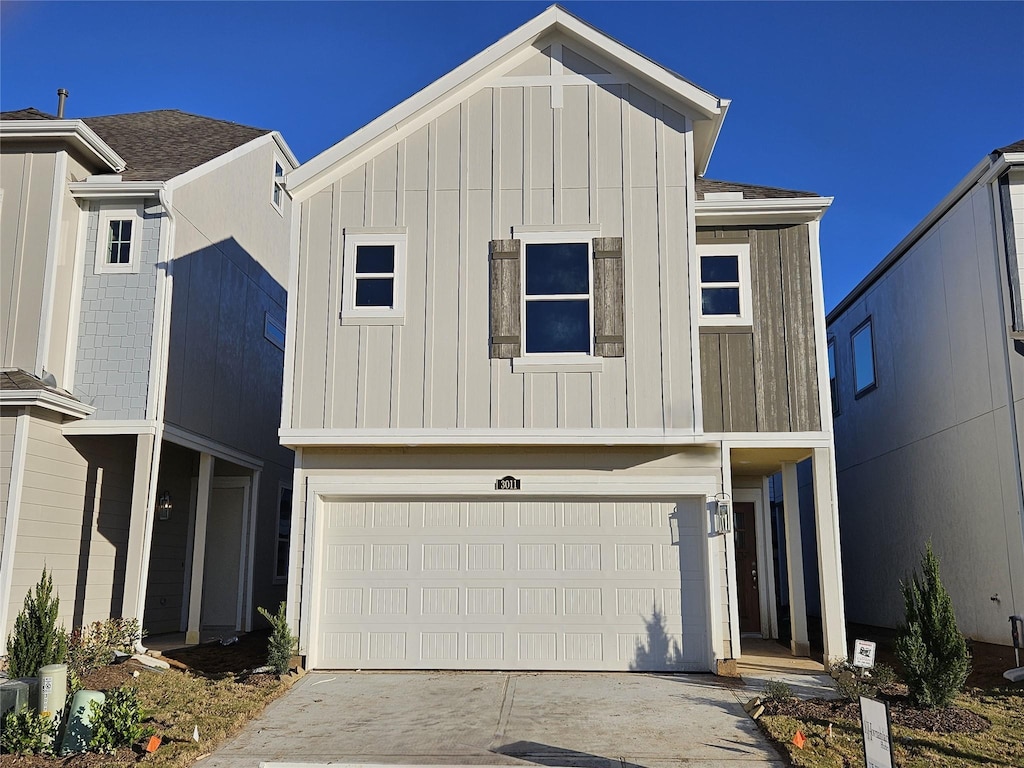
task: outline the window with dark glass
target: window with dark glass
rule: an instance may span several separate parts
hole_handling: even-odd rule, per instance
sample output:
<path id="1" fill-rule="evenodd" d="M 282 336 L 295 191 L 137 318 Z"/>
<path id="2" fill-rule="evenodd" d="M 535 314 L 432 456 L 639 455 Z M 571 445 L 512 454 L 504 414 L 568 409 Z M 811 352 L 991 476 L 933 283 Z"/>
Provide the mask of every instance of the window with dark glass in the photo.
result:
<path id="1" fill-rule="evenodd" d="M 356 250 L 355 277 L 355 307 L 392 307 L 394 303 L 395 261 L 395 245 L 357 245 Z"/>
<path id="2" fill-rule="evenodd" d="M 837 414 L 839 410 L 838 388 L 835 358 L 834 343 L 834 339 L 829 339 L 827 347 L 827 353 L 832 409 L 833 414 Z"/>
<path id="3" fill-rule="evenodd" d="M 741 315 L 740 292 L 740 268 L 738 255 L 706 255 L 700 257 L 700 271 L 702 314 L 706 316 L 737 316 Z"/>
<path id="4" fill-rule="evenodd" d="M 526 244 L 524 294 L 525 326 L 525 353 L 530 354 L 561 353 L 576 353 L 589 354 L 591 350 L 591 300 L 590 245 L 586 242 L 570 243 L 540 243 Z"/>
<path id="5" fill-rule="evenodd" d="M 851 334 L 854 364 L 855 393 L 859 395 L 868 391 L 876 386 L 876 378 L 873 348 L 873 336 L 871 319 L 869 318 Z"/>
<path id="6" fill-rule="evenodd" d="M 283 581 L 287 579 L 289 558 L 292 511 L 292 488 L 281 488 L 279 500 L 278 525 L 275 570 L 275 580 Z"/>
<path id="7" fill-rule="evenodd" d="M 280 209 L 282 205 L 284 193 L 284 169 L 280 162 L 275 161 L 274 166 L 274 171 L 272 183 L 272 202 L 274 206 Z"/>
<path id="8" fill-rule="evenodd" d="M 132 220 L 112 219 L 108 221 L 107 264 L 130 264 L 131 258 Z"/>

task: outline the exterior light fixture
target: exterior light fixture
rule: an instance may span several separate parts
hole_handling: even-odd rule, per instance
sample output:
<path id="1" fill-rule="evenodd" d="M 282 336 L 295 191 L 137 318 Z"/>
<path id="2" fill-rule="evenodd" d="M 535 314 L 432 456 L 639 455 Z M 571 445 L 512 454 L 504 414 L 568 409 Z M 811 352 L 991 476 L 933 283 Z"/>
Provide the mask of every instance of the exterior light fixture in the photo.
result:
<path id="1" fill-rule="evenodd" d="M 718 493 L 710 504 L 713 517 L 713 529 L 715 534 L 726 534 L 730 532 L 732 524 L 732 519 L 731 500 L 727 493 Z"/>
<path id="2" fill-rule="evenodd" d="M 157 518 L 162 521 L 166 521 L 170 519 L 171 513 L 173 509 L 173 503 L 171 495 L 169 491 L 165 490 L 159 493 L 157 507 Z"/>

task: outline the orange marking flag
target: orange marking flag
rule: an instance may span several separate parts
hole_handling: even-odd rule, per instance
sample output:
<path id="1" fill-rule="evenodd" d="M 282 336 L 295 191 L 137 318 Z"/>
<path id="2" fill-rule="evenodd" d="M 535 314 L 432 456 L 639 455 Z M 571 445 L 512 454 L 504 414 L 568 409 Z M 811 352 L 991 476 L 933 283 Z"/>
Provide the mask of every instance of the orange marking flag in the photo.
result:
<path id="1" fill-rule="evenodd" d="M 156 751 L 161 744 L 161 737 L 157 736 L 152 736 L 149 740 L 144 750 L 148 753 L 152 753 Z"/>
<path id="2" fill-rule="evenodd" d="M 800 730 L 797 730 L 791 742 L 799 748 L 803 750 L 806 738 Z"/>

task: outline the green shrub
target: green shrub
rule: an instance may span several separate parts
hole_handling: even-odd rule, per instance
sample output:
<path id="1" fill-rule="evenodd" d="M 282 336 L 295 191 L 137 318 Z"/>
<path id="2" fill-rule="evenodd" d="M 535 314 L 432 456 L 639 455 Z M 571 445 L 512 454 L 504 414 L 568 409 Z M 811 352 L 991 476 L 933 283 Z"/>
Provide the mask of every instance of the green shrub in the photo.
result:
<path id="1" fill-rule="evenodd" d="M 285 603 L 281 601 L 277 615 L 271 614 L 263 607 L 258 607 L 258 611 L 271 623 L 272 633 L 269 639 L 267 664 L 279 675 L 285 674 L 289 668 L 293 652 L 296 646 L 296 638 L 292 635 L 287 620 Z"/>
<path id="2" fill-rule="evenodd" d="M 94 701 L 90 703 L 93 734 L 89 747 L 94 751 L 110 754 L 120 747 L 134 745 L 147 733 L 142 724 L 143 714 L 136 689 L 128 685 L 107 692 L 105 700 L 101 703 Z"/>
<path id="3" fill-rule="evenodd" d="M 8 675 L 12 678 L 36 676 L 40 667 L 50 664 L 63 663 L 67 655 L 67 635 L 63 628 L 56 625 L 59 611 L 59 597 L 53 593 L 52 579 L 44 567 L 39 584 L 26 595 L 22 610 L 16 618 L 13 630 L 7 641 Z"/>
<path id="4" fill-rule="evenodd" d="M 842 697 L 855 701 L 861 696 L 873 697 L 896 681 L 896 676 L 894 670 L 886 664 L 878 664 L 870 670 L 856 666 L 844 659 L 836 659 L 829 663 L 826 670 L 834 680 L 837 691 Z"/>
<path id="5" fill-rule="evenodd" d="M 775 680 L 769 680 L 765 685 L 762 692 L 762 697 L 766 700 L 785 701 L 793 698 L 793 694 L 789 685 L 783 681 Z"/>
<path id="6" fill-rule="evenodd" d="M 79 678 L 102 666 L 111 663 L 115 650 L 131 654 L 135 652 L 135 646 L 142 636 L 138 619 L 111 618 L 104 621 L 100 621 L 75 629 L 69 637 L 67 658 L 70 672 Z"/>
<path id="7" fill-rule="evenodd" d="M 941 580 L 938 560 L 929 541 L 922 559 L 920 577 L 915 572 L 909 582 L 900 582 L 905 604 L 905 626 L 901 627 L 895 649 L 897 657 L 902 665 L 912 702 L 919 707 L 941 707 L 949 703 L 963 687 L 971 668 L 970 657 L 965 640 L 957 626 L 952 602 Z"/>
<path id="8" fill-rule="evenodd" d="M 28 707 L 23 707 L 19 713 L 12 710 L 5 713 L 0 724 L 0 754 L 24 755 L 29 754 L 53 754 L 53 747 L 58 723 L 56 719 L 40 714 Z"/>

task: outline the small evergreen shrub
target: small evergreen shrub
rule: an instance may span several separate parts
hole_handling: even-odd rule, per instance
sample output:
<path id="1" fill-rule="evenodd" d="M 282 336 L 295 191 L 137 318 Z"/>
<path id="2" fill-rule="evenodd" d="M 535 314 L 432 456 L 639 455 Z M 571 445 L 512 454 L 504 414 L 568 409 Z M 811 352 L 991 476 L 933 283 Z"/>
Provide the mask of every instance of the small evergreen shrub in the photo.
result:
<path id="1" fill-rule="evenodd" d="M 929 541 L 921 563 L 921 574 L 914 573 L 909 581 L 900 584 L 905 604 L 905 626 L 901 627 L 895 646 L 897 658 L 903 666 L 911 700 L 916 706 L 929 708 L 946 706 L 962 689 L 971 668 L 970 657 L 965 640 L 957 626 L 951 599 L 941 580 L 938 560 Z"/>
<path id="2" fill-rule="evenodd" d="M 101 703 L 94 701 L 90 703 L 93 735 L 89 745 L 90 750 L 110 754 L 120 747 L 133 745 L 146 735 L 146 729 L 141 725 L 144 714 L 141 708 L 136 689 L 129 684 L 107 692 L 105 700 Z"/>
<path id="3" fill-rule="evenodd" d="M 296 646 L 296 639 L 292 634 L 286 618 L 286 604 L 281 601 L 277 614 L 270 614 L 264 607 L 258 607 L 258 612 L 271 623 L 272 631 L 268 645 L 268 653 L 267 664 L 273 668 L 276 674 L 283 675 L 288 671 L 293 651 Z"/>
<path id="4" fill-rule="evenodd" d="M 52 755 L 58 723 L 55 719 L 38 713 L 30 707 L 23 707 L 19 713 L 12 710 L 5 713 L 0 724 L 0 754 L 22 755 L 37 754 Z"/>
<path id="5" fill-rule="evenodd" d="M 835 682 L 837 692 L 844 698 L 855 701 L 861 696 L 875 697 L 881 691 L 892 685 L 897 680 L 894 670 L 886 664 L 878 664 L 870 670 L 861 667 L 857 667 L 845 659 L 837 659 L 828 664 L 827 671 Z"/>
<path id="6" fill-rule="evenodd" d="M 130 654 L 135 652 L 135 646 L 142 636 L 138 619 L 111 618 L 104 621 L 100 621 L 75 629 L 69 637 L 67 659 L 70 671 L 77 677 L 84 677 L 92 671 L 111 662 L 115 651 L 119 651 Z"/>
<path id="7" fill-rule="evenodd" d="M 762 696 L 765 700 L 784 701 L 794 698 L 792 690 L 788 684 L 782 681 L 776 680 L 769 680 L 765 685 L 762 692 Z"/>
<path id="8" fill-rule="evenodd" d="M 8 674 L 11 678 L 34 677 L 42 666 L 65 662 L 67 655 L 67 636 L 63 627 L 58 627 L 59 597 L 53 593 L 52 578 L 44 568 L 39 583 L 26 595 L 22 610 L 16 618 L 13 630 L 7 641 Z"/>

